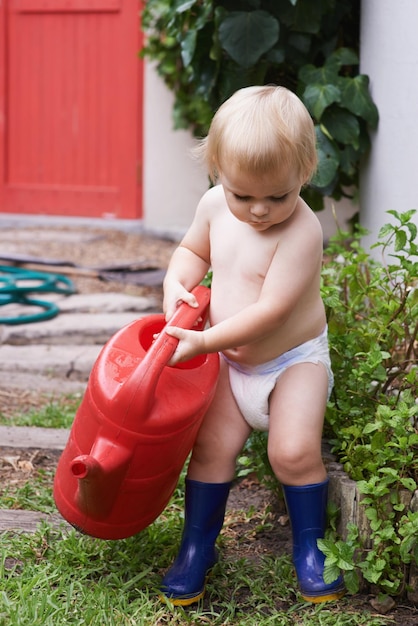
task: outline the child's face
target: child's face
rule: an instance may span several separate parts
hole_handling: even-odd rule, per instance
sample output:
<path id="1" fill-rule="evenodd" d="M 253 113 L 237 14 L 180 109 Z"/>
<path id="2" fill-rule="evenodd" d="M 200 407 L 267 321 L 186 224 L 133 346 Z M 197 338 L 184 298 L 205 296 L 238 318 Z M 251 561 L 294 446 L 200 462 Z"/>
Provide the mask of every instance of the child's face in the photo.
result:
<path id="1" fill-rule="evenodd" d="M 296 207 L 302 183 L 297 173 L 286 168 L 277 175 L 250 176 L 247 172 L 242 172 L 233 167 L 224 168 L 220 174 L 219 178 L 223 187 L 228 206 L 232 214 L 239 220 L 248 224 L 257 231 L 264 231 L 287 220 L 293 213 Z"/>

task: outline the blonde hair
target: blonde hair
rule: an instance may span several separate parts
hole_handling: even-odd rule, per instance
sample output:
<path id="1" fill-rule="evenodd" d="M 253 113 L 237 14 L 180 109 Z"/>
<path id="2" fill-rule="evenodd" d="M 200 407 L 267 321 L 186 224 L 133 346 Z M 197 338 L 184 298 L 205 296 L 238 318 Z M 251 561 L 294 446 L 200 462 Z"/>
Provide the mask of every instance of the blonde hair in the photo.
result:
<path id="1" fill-rule="evenodd" d="M 240 89 L 221 105 L 213 119 L 207 137 L 203 139 L 194 151 L 195 155 L 205 163 L 212 181 L 216 182 L 220 172 L 231 163 L 242 171 L 257 175 L 267 174 L 277 171 L 285 166 L 296 169 L 303 184 L 313 176 L 317 165 L 316 140 L 313 122 L 305 106 L 295 94 L 282 86 L 268 86 L 254 86 Z"/>

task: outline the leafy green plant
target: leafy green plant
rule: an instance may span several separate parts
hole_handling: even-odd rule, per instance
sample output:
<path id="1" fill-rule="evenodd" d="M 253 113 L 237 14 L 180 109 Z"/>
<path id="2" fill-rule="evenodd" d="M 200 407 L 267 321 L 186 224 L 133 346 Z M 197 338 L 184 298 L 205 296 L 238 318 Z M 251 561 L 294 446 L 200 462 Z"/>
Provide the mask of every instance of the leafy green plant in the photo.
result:
<path id="1" fill-rule="evenodd" d="M 242 478 L 250 474 L 254 473 L 259 481 L 282 498 L 282 490 L 272 469 L 268 458 L 267 447 L 267 441 L 268 437 L 267 432 L 253 431 L 245 445 L 241 455 L 237 458 L 237 477 Z"/>
<path id="2" fill-rule="evenodd" d="M 361 498 L 360 504 L 369 523 L 369 532 L 360 536 L 358 527 L 350 524 L 345 541 L 337 538 L 335 526 L 328 537 L 318 543 L 326 556 L 325 580 L 332 583 L 340 569 L 344 572 L 347 589 L 354 594 L 363 586 L 372 585 L 384 594 L 401 595 L 406 589 L 409 563 L 418 563 L 418 512 L 409 511 L 408 504 L 418 487 L 418 407 L 416 400 L 418 389 L 417 343 L 418 333 L 418 265 L 417 228 L 412 219 L 415 211 L 401 213 L 390 211 L 394 223 L 384 225 L 374 248 L 382 253 L 380 263 L 361 247 L 361 239 L 365 232 L 358 226 L 354 234 L 338 233 L 327 248 L 323 276 L 322 295 L 326 305 L 335 383 L 334 391 L 328 406 L 325 433 L 345 470 L 357 483 Z M 239 461 L 240 476 L 254 471 L 270 488 L 276 485 L 267 458 L 265 433 L 253 433 Z"/>
<path id="3" fill-rule="evenodd" d="M 397 223 L 384 226 L 374 247 L 382 251 L 382 263 L 375 260 L 359 245 L 363 232 L 359 227 L 352 237 L 347 233 L 339 233 L 331 242 L 325 254 L 331 259 L 324 267 L 322 293 L 327 310 L 328 324 L 335 380 L 335 385 L 327 416 L 333 435 L 333 443 L 339 450 L 347 471 L 356 481 L 367 478 L 381 464 L 380 451 L 386 459 L 391 458 L 397 469 L 406 468 L 415 474 L 417 466 L 411 463 L 417 442 L 415 438 L 417 407 L 415 403 L 417 388 L 417 370 L 416 347 L 418 332 L 418 247 L 416 243 L 417 228 L 411 219 L 415 211 L 401 212 L 389 211 Z M 384 442 L 390 444 L 381 451 Z"/>
<path id="4" fill-rule="evenodd" d="M 332 576 L 336 566 L 346 571 L 346 584 L 351 591 L 357 591 L 362 579 L 385 593 L 398 594 L 404 592 L 406 566 L 412 562 L 418 563 L 418 512 L 409 511 L 402 497 L 404 491 L 411 498 L 418 484 L 418 407 L 417 403 L 418 265 L 417 227 L 412 220 L 414 211 L 401 212 L 389 211 L 395 222 L 383 227 L 374 248 L 382 251 L 381 263 L 373 258 L 360 246 L 361 228 L 350 239 L 347 233 L 338 233 L 326 251 L 330 259 L 324 267 L 322 293 L 327 308 L 331 352 L 335 377 L 334 391 L 327 413 L 328 435 L 347 473 L 357 481 L 370 530 L 368 537 L 360 536 L 356 528 L 351 527 L 346 541 L 325 540 L 320 544 L 327 557 L 327 572 Z"/>
<path id="5" fill-rule="evenodd" d="M 367 76 L 359 74 L 359 0 L 324 0 L 320 2 L 305 0 L 149 0 L 145 5 L 142 18 L 147 40 L 143 53 L 155 62 L 159 72 L 175 97 L 173 113 L 175 128 L 192 128 L 196 136 L 206 135 L 214 111 L 235 91 L 245 86 L 271 83 L 284 85 L 299 95 L 306 105 L 314 120 L 318 139 L 319 167 L 311 185 L 304 190 L 304 195 L 315 210 L 323 207 L 323 196 L 331 196 L 336 199 L 355 193 L 358 184 L 359 162 L 369 147 L 368 129 L 377 127 L 378 113 L 369 93 Z"/>

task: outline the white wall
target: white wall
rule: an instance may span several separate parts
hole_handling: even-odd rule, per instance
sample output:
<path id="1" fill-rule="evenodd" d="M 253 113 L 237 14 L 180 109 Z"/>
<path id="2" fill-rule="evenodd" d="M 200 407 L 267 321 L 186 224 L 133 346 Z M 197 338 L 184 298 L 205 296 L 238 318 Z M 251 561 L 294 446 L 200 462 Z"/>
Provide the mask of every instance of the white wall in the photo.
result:
<path id="1" fill-rule="evenodd" d="M 372 135 L 372 150 L 369 158 L 362 168 L 361 186 L 360 190 L 361 222 L 372 233 L 365 241 L 366 246 L 376 241 L 378 232 L 382 225 L 393 219 L 386 214 L 388 210 L 404 211 L 418 208 L 417 188 L 418 164 L 418 40 L 417 32 L 418 18 L 418 0 L 362 0 L 361 31 L 361 72 L 370 76 L 371 94 L 378 108 L 380 119 L 377 131 Z"/>
<path id="2" fill-rule="evenodd" d="M 202 166 L 194 161 L 189 152 L 194 143 L 191 133 L 183 130 L 173 130 L 172 111 L 174 97 L 150 63 L 145 63 L 144 106 L 144 191 L 143 195 L 144 215 L 144 230 L 180 239 L 190 224 L 200 197 L 208 188 L 208 178 Z"/>

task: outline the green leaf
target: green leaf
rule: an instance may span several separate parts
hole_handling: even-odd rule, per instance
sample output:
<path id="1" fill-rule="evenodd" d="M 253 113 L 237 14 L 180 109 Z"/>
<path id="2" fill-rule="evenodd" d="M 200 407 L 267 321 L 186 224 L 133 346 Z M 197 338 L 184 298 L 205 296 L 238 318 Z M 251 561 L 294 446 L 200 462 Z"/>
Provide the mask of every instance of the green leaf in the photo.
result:
<path id="1" fill-rule="evenodd" d="M 174 8 L 175 12 L 180 14 L 183 13 L 188 10 L 195 4 L 196 0 L 179 0 Z"/>
<path id="2" fill-rule="evenodd" d="M 379 423 L 374 422 L 372 423 L 366 424 L 363 430 L 363 434 L 369 434 L 376 431 L 380 429 L 382 425 Z"/>
<path id="3" fill-rule="evenodd" d="M 344 77 L 339 79 L 338 83 L 340 87 L 342 96 L 341 103 L 351 112 L 367 121 L 371 128 L 377 128 L 378 114 L 377 109 L 371 98 L 369 91 L 369 78 L 364 75 L 358 75 L 353 78 Z"/>
<path id="4" fill-rule="evenodd" d="M 340 154 L 340 170 L 349 176 L 351 180 L 354 180 L 357 170 L 358 158 L 358 154 L 354 146 L 350 145 L 345 145 Z"/>
<path id="5" fill-rule="evenodd" d="M 359 145 L 360 125 L 357 117 L 351 113 L 342 109 L 339 107 L 331 107 L 324 112 L 321 121 L 321 123 L 325 126 L 329 133 L 335 140 L 344 144 L 349 144 L 358 149 Z"/>
<path id="6" fill-rule="evenodd" d="M 374 562 L 374 566 L 376 569 L 376 570 L 381 572 L 384 571 L 386 564 L 385 560 L 381 558 L 377 558 Z"/>
<path id="7" fill-rule="evenodd" d="M 336 69 L 333 67 L 325 65 L 325 66 L 319 68 L 311 64 L 308 64 L 301 67 L 298 76 L 302 83 L 306 85 L 313 84 L 319 84 L 323 85 L 330 84 L 335 84 L 337 80 L 338 76 Z"/>
<path id="8" fill-rule="evenodd" d="M 359 59 L 358 55 L 354 50 L 350 48 L 342 47 L 333 52 L 326 61 L 326 65 L 340 68 L 344 66 L 359 65 Z"/>
<path id="9" fill-rule="evenodd" d="M 301 196 L 311 209 L 315 212 L 320 211 L 324 209 L 324 197 L 320 191 L 312 186 L 308 184 L 302 188 L 301 192 Z"/>
<path id="10" fill-rule="evenodd" d="M 323 85 L 319 84 L 311 84 L 306 87 L 302 97 L 305 104 L 317 122 L 318 120 L 319 122 L 324 111 L 330 104 L 340 101 L 341 92 L 334 84 L 327 84 Z"/>
<path id="11" fill-rule="evenodd" d="M 416 490 L 417 489 L 417 485 L 414 479 L 412 478 L 407 478 L 401 478 L 400 481 L 403 486 L 407 489 L 412 492 Z"/>
<path id="12" fill-rule="evenodd" d="M 358 592 L 360 587 L 360 583 L 359 576 L 357 572 L 353 570 L 348 572 L 344 575 L 344 582 L 349 593 L 354 594 Z"/>
<path id="13" fill-rule="evenodd" d="M 336 552 L 335 543 L 329 540 L 325 539 L 318 539 L 317 541 L 317 545 L 320 550 L 328 557 L 330 557 Z"/>
<path id="14" fill-rule="evenodd" d="M 339 154 L 337 146 L 327 137 L 319 126 L 316 126 L 317 148 L 319 162 L 317 170 L 312 180 L 312 184 L 318 187 L 326 187 L 332 182 L 338 169 L 339 161 Z"/>
<path id="15" fill-rule="evenodd" d="M 227 52 L 232 59 L 241 66 L 247 68 L 255 64 L 260 58 L 264 54 L 272 48 L 277 43 L 279 36 L 279 23 L 273 16 L 265 11 L 258 10 L 249 12 L 239 11 L 230 12 L 220 25 L 219 32 L 219 39 L 223 49 Z"/>
<path id="16" fill-rule="evenodd" d="M 386 224 L 381 227 L 379 232 L 378 235 L 379 239 L 383 239 L 385 238 L 393 232 L 394 228 L 392 224 Z"/>
<path id="17" fill-rule="evenodd" d="M 321 25 L 321 14 L 316 3 L 311 0 L 299 0 L 295 5 L 296 9 L 294 17 L 294 30 L 301 32 L 305 32 L 314 34 L 319 32 Z"/>
<path id="18" fill-rule="evenodd" d="M 339 577 L 340 573 L 340 572 L 339 568 L 335 565 L 325 565 L 323 575 L 324 582 L 327 584 L 330 584 L 334 582 Z"/>
<path id="19" fill-rule="evenodd" d="M 181 44 L 181 54 L 183 63 L 185 67 L 189 66 L 193 58 L 196 47 L 197 34 L 197 30 L 189 30 L 182 39 Z"/>
<path id="20" fill-rule="evenodd" d="M 395 251 L 399 251 L 404 249 L 407 241 L 407 237 L 405 232 L 401 230 L 400 230 L 396 232 L 395 241 Z"/>
<path id="21" fill-rule="evenodd" d="M 293 33 L 289 36 L 287 44 L 291 47 L 305 56 L 308 54 L 311 47 L 311 36 L 301 33 Z"/>
<path id="22" fill-rule="evenodd" d="M 418 232 L 417 226 L 412 222 L 410 222 L 406 225 L 410 232 L 410 234 L 411 240 L 415 240 L 417 237 L 417 230 Z"/>
<path id="23" fill-rule="evenodd" d="M 285 60 L 285 51 L 281 48 L 274 48 L 267 52 L 266 59 L 267 60 L 271 63 L 278 65 L 282 64 Z"/>

